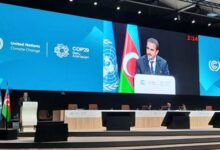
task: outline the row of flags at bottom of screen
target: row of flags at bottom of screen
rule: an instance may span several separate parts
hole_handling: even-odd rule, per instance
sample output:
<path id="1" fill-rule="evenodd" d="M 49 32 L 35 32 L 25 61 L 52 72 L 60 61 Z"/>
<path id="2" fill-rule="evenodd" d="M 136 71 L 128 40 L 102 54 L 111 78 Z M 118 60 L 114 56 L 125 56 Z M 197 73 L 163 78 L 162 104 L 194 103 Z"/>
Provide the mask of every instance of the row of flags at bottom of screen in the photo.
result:
<path id="1" fill-rule="evenodd" d="M 10 99 L 9 90 L 8 85 L 6 91 L 4 98 L 4 102 L 2 106 L 2 101 L 1 88 L 0 91 L 0 113 L 1 111 L 0 118 L 0 122 L 3 118 L 8 122 L 12 121 L 11 120 L 11 114 Z"/>

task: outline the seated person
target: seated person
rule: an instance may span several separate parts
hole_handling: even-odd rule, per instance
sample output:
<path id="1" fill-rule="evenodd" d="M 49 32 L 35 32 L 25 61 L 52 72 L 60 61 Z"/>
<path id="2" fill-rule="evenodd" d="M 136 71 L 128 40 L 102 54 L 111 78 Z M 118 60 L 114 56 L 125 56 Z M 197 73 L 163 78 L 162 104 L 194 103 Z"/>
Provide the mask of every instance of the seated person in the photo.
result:
<path id="1" fill-rule="evenodd" d="M 179 106 L 179 109 L 182 110 L 187 110 L 186 105 L 185 104 L 181 104 L 183 105 Z"/>
<path id="2" fill-rule="evenodd" d="M 161 106 L 161 110 L 171 110 L 171 103 L 169 102 L 167 102 L 166 105 Z"/>
<path id="3" fill-rule="evenodd" d="M 148 110 L 151 110 L 152 109 L 152 105 L 150 103 L 148 106 Z"/>
<path id="4" fill-rule="evenodd" d="M 151 110 L 152 106 L 151 104 L 147 105 L 142 105 L 142 110 Z"/>
<path id="5" fill-rule="evenodd" d="M 142 105 L 142 110 L 147 110 L 148 106 L 149 105 Z"/>

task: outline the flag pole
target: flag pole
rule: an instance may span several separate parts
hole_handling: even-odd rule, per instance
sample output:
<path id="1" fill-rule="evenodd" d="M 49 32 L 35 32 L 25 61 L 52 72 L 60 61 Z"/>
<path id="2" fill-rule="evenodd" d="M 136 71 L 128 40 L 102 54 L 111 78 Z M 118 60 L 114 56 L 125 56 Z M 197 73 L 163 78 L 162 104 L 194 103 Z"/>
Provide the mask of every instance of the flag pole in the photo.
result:
<path id="1" fill-rule="evenodd" d="M 6 132 L 8 130 L 7 127 L 7 121 L 3 116 L 2 120 L 4 121 L 5 128 Z M 2 96 L 1 93 L 1 84 L 0 87 L 0 96 Z M 1 110 L 1 116 L 2 114 L 2 108 Z M 2 100 L 2 99 L 1 98 L 1 100 Z M 4 104 L 4 101 L 3 102 Z"/>
<path id="2" fill-rule="evenodd" d="M 8 131 L 8 122 L 6 118 L 6 131 Z M 8 80 L 7 82 L 7 88 L 6 91 L 9 87 L 8 84 Z M 6 93 L 7 95 L 7 92 Z M 9 94 L 9 93 L 8 92 L 8 94 Z"/>
<path id="3" fill-rule="evenodd" d="M 6 131 L 8 131 L 8 124 L 6 119 Z"/>
<path id="4" fill-rule="evenodd" d="M 3 110 L 1 113 L 3 113 L 3 111 L 4 111 L 4 115 L 5 119 L 4 117 L 5 123 L 5 128 L 7 132 L 8 130 L 8 120 L 10 121 L 10 119 L 8 119 L 8 114 L 8 110 L 5 111 L 5 109 L 3 108 L 8 107 L 8 104 L 7 100 L 9 99 L 8 94 L 9 96 L 8 89 L 8 81 L 6 84 L 6 90 L 4 98 L 5 96 L 4 101 L 4 102 L 2 110 Z M 9 103 L 9 107 L 10 107 L 10 101 Z M 6 104 L 7 106 L 5 106 Z M 10 113 L 9 115 L 11 115 Z"/>
<path id="5" fill-rule="evenodd" d="M 2 108 L 3 104 L 2 93 L 2 88 L 1 87 L 3 80 L 4 79 L 0 78 L 0 122 L 2 120 L 4 124 L 4 119 L 2 115 Z"/>

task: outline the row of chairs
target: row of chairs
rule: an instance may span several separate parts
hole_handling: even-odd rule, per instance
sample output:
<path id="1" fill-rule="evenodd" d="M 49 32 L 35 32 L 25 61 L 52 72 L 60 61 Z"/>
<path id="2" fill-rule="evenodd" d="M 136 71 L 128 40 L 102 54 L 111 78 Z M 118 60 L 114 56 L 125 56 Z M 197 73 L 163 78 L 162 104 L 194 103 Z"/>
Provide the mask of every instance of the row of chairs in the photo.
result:
<path id="1" fill-rule="evenodd" d="M 68 107 L 69 110 L 74 110 L 78 109 L 78 105 L 76 104 L 69 104 Z M 96 104 L 89 104 L 89 110 L 98 110 L 98 105 Z M 127 104 L 123 104 L 125 105 L 121 105 L 121 109 L 124 110 L 130 110 L 130 106 Z"/>
<path id="2" fill-rule="evenodd" d="M 74 110 L 78 109 L 78 105 L 76 104 L 69 104 L 68 107 L 69 110 Z M 96 104 L 89 104 L 89 110 L 98 110 L 98 105 Z M 121 109 L 124 110 L 130 110 L 130 105 L 126 104 L 122 104 L 124 105 L 121 105 Z M 151 109 L 151 106 L 145 105 L 143 105 L 142 108 L 142 110 L 146 110 Z M 205 110 L 213 110 L 213 106 L 209 105 L 206 105 Z"/>

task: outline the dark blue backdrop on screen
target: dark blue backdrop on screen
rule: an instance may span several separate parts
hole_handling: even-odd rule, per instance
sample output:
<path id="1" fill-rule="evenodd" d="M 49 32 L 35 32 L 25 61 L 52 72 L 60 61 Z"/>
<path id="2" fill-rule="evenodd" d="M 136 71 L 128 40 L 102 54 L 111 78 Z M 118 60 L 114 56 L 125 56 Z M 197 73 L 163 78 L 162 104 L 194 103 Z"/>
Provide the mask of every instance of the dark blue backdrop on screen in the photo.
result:
<path id="1" fill-rule="evenodd" d="M 103 91 L 103 25 L 104 21 L 100 20 L 86 18 L 49 12 L 14 6 L 4 4 L 0 4 L 0 55 L 0 77 L 9 82 L 10 88 L 15 89 L 42 90 L 56 90 L 79 91 L 83 91 L 98 92 Z M 4 89 L 6 84 L 3 84 Z"/>

